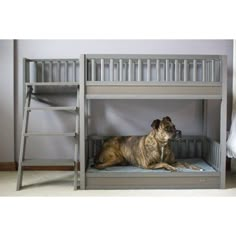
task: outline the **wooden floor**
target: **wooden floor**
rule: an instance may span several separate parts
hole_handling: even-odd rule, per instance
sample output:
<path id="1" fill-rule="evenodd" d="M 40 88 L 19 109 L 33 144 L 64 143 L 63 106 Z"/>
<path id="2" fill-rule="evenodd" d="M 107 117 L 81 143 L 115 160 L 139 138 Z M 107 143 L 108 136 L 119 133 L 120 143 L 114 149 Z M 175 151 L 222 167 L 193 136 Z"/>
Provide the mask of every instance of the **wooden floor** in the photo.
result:
<path id="1" fill-rule="evenodd" d="M 2 171 L 0 174 L 0 196 L 236 196 L 236 175 L 232 175 L 228 174 L 227 179 L 227 184 L 226 189 L 222 190 L 218 189 L 210 190 L 146 190 L 99 190 L 73 191 L 73 173 L 70 171 L 25 171 L 24 173 L 23 184 L 26 186 L 20 191 L 15 191 L 16 187 L 16 180 L 17 172 L 13 171 L 6 172 Z"/>

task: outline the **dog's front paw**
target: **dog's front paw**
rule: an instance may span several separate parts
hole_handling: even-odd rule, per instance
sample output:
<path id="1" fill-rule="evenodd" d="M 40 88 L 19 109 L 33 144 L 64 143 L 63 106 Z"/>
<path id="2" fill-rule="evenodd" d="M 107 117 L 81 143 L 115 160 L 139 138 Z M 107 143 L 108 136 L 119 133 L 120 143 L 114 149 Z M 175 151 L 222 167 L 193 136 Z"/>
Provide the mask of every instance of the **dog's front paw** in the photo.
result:
<path id="1" fill-rule="evenodd" d="M 166 167 L 166 169 L 172 172 L 176 172 L 177 170 L 178 169 L 174 167 L 169 165 L 169 166 Z"/>

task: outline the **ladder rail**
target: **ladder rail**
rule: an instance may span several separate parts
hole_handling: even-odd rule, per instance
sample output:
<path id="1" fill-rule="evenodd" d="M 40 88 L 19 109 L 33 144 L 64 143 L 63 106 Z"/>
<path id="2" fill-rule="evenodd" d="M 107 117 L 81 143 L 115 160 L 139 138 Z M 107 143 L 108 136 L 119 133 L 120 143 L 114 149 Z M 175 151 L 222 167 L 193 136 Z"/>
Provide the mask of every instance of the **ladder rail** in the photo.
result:
<path id="1" fill-rule="evenodd" d="M 22 127 L 21 138 L 20 151 L 18 163 L 18 167 L 17 184 L 17 188 L 16 186 L 17 191 L 21 189 L 22 185 L 23 176 L 22 163 L 24 159 L 26 146 L 26 142 L 27 140 L 24 134 L 28 131 L 28 127 L 29 115 L 28 109 L 30 105 L 31 101 L 32 91 L 32 87 L 28 87 L 28 91 L 27 92 L 25 105 L 24 110 L 23 124 Z"/>

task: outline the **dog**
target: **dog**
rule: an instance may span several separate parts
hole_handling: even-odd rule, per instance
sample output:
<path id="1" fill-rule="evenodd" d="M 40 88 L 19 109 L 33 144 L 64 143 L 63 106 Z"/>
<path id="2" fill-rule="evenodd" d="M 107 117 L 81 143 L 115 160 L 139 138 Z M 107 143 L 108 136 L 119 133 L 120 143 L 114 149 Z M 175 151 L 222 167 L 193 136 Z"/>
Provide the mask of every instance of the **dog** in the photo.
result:
<path id="1" fill-rule="evenodd" d="M 181 168 L 187 168 L 195 170 L 201 170 L 199 167 L 185 163 L 180 163 L 176 161 L 175 157 L 170 145 L 170 139 L 179 138 L 181 137 L 181 131 L 176 130 L 175 126 L 172 122 L 170 117 L 166 116 L 161 120 L 157 119 L 153 121 L 151 125 L 152 131 L 148 134 L 144 136 L 124 136 L 114 137 L 105 141 L 100 152 L 96 156 L 94 160 L 94 167 L 97 169 L 103 169 L 107 167 L 119 165 L 131 165 L 142 168 L 147 169 L 159 169 L 163 168 L 170 171 L 176 171 L 178 167 Z"/>

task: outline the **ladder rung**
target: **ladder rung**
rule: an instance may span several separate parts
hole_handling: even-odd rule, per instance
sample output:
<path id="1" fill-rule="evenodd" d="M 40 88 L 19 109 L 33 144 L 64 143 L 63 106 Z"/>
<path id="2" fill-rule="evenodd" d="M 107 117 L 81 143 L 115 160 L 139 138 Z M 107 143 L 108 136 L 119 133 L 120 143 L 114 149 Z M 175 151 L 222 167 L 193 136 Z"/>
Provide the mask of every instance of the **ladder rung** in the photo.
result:
<path id="1" fill-rule="evenodd" d="M 74 166 L 74 162 L 75 163 L 73 160 L 63 159 L 59 160 L 49 159 L 27 159 L 22 162 L 22 166 Z"/>
<path id="2" fill-rule="evenodd" d="M 34 136 L 62 136 L 71 137 L 75 137 L 76 135 L 75 131 L 74 133 L 67 133 L 51 132 L 29 132 L 24 134 L 25 137 Z"/>
<path id="3" fill-rule="evenodd" d="M 78 108 L 75 106 L 63 106 L 61 107 L 31 107 L 27 108 L 28 111 L 35 110 L 42 110 L 57 111 L 65 111 L 67 110 L 72 111 L 76 111 Z"/>

